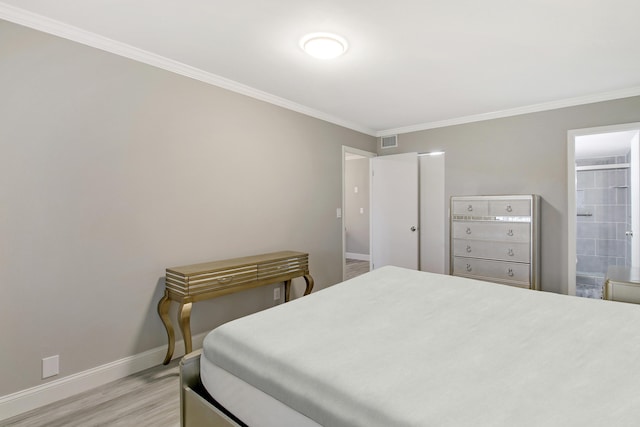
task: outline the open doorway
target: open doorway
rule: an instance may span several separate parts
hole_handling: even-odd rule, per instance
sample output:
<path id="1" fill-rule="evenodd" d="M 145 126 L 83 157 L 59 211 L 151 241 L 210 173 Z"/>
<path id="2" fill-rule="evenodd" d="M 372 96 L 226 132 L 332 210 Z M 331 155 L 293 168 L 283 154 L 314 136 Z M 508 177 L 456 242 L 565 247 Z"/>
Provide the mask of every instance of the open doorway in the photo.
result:
<path id="1" fill-rule="evenodd" d="M 602 298 L 604 282 L 609 266 L 637 267 L 640 263 L 640 174 L 639 169 L 640 153 L 640 123 L 570 131 L 569 136 L 569 261 L 569 278 L 568 294 L 593 298 Z"/>
<path id="2" fill-rule="evenodd" d="M 375 157 L 375 153 L 368 152 L 343 145 L 343 167 L 342 174 L 343 190 L 342 205 L 343 279 L 346 280 L 369 271 L 370 255 L 370 216 L 370 158 Z"/>

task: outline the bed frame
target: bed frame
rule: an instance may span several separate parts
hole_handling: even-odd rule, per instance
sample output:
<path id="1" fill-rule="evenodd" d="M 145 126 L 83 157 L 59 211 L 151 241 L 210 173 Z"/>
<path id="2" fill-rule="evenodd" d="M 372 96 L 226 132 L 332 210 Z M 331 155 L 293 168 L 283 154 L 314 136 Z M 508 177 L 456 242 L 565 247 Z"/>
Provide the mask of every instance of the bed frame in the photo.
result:
<path id="1" fill-rule="evenodd" d="M 180 363 L 180 397 L 181 427 L 248 427 L 239 420 L 212 398 L 201 383 L 200 374 L 200 361 L 202 350 L 198 350 L 184 356 Z"/>

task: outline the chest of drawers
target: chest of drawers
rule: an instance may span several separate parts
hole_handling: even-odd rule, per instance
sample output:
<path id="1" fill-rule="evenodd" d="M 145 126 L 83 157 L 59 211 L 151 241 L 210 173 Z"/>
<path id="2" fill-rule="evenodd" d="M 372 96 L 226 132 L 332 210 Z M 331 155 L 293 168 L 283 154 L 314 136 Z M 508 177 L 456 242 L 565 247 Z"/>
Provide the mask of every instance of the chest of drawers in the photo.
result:
<path id="1" fill-rule="evenodd" d="M 540 198 L 536 195 L 507 195 L 505 196 L 455 196 L 451 197 L 450 248 L 450 271 L 452 275 L 474 278 L 509 285 L 540 290 L 539 277 L 539 244 L 540 226 L 539 222 Z"/>

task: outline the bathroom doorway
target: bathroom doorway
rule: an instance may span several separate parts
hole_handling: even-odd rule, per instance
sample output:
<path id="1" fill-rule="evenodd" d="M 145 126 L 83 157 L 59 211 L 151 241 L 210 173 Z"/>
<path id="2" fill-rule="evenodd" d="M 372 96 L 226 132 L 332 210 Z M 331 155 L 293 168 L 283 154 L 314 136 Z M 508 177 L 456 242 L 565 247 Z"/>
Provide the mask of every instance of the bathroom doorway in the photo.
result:
<path id="1" fill-rule="evenodd" d="M 608 268 L 613 265 L 632 267 L 639 267 L 640 249 L 640 215 L 638 211 L 639 203 L 640 180 L 639 167 L 640 126 L 634 124 L 574 131 L 573 140 L 573 168 L 573 188 L 569 190 L 574 197 L 573 203 L 574 211 L 569 215 L 574 234 L 572 238 L 574 253 L 570 255 L 569 261 L 575 259 L 574 290 L 576 296 L 602 299 L 604 282 Z"/>

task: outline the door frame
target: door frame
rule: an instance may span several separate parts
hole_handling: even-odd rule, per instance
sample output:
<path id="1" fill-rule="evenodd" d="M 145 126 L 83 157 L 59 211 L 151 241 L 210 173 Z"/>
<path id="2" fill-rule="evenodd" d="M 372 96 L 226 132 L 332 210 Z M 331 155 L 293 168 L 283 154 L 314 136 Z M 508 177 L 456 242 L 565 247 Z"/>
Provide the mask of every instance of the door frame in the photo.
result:
<path id="1" fill-rule="evenodd" d="M 445 181 L 445 151 L 435 151 L 433 152 L 418 153 L 419 199 L 419 225 L 420 235 L 419 242 L 420 270 L 442 274 L 449 274 L 446 265 L 447 255 L 445 249 L 448 236 L 446 232 L 447 216 L 447 207 Z M 430 182 L 429 178 L 437 178 Z M 434 163 L 437 169 L 433 169 Z M 431 162 L 428 166 L 426 162 Z"/>
<path id="2" fill-rule="evenodd" d="M 631 123 L 569 130 L 567 133 L 567 231 L 568 236 L 567 249 L 567 287 L 566 294 L 575 296 L 576 292 L 576 267 L 577 251 L 576 247 L 577 229 L 576 192 L 575 148 L 575 143 L 576 137 L 598 134 L 612 133 L 625 131 L 640 130 L 640 122 Z"/>
<path id="3" fill-rule="evenodd" d="M 377 153 L 362 150 L 348 146 L 342 145 L 342 185 L 341 208 L 341 222 L 342 244 L 342 280 L 345 280 L 346 268 L 346 241 L 345 218 L 345 199 L 346 195 L 345 182 L 345 175 L 346 157 L 347 153 L 354 154 L 369 158 L 377 157 Z M 370 209 L 367 209 L 370 221 L 371 215 Z M 369 168 L 369 181 L 371 181 L 370 166 Z M 371 185 L 369 185 L 370 190 L 371 192 Z"/>

